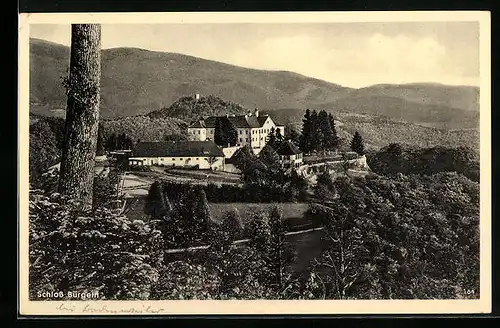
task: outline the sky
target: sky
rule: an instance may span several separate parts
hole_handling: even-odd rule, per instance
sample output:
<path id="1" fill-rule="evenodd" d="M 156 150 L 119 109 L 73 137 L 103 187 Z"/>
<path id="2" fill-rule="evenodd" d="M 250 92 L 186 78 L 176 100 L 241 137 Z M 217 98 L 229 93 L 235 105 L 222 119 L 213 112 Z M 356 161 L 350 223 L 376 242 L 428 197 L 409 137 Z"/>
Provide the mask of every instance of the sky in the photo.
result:
<path id="1" fill-rule="evenodd" d="M 102 25 L 102 48 L 134 47 L 157 51 L 180 53 L 250 68 L 273 70 L 286 70 L 349 87 L 358 88 L 375 84 L 429 82 L 456 85 L 479 85 L 479 24 L 475 22 L 420 22 L 364 23 L 250 23 L 158 24 Z M 30 26 L 30 36 L 70 46 L 70 25 L 56 25 L 41 24 Z"/>

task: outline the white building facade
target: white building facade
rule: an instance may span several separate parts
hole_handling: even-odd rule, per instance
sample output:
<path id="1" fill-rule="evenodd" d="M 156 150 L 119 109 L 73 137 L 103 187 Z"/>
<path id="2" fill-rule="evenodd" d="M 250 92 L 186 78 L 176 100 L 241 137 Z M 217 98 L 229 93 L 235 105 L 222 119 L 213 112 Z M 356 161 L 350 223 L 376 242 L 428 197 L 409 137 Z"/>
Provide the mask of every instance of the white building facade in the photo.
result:
<path id="1" fill-rule="evenodd" d="M 232 146 L 242 147 L 249 144 L 254 149 L 260 149 L 264 147 L 268 137 L 272 130 L 279 130 L 284 137 L 285 131 L 284 126 L 277 126 L 269 115 L 265 115 L 259 116 L 258 110 L 255 110 L 253 114 L 249 113 L 246 115 L 228 115 L 224 117 L 210 117 L 205 120 L 196 121 L 188 127 L 188 132 L 189 140 L 203 141 L 208 140 L 214 140 L 215 134 L 215 126 L 217 118 L 226 119 L 229 123 L 236 133 L 236 144 Z M 224 146 L 228 145 L 220 145 Z"/>
<path id="2" fill-rule="evenodd" d="M 224 154 L 221 147 L 217 146 L 213 141 L 184 141 L 176 142 L 173 141 L 169 142 L 144 142 L 137 144 L 133 151 L 132 155 L 129 159 L 129 165 L 161 166 L 187 168 L 209 169 L 216 170 L 224 170 Z"/>

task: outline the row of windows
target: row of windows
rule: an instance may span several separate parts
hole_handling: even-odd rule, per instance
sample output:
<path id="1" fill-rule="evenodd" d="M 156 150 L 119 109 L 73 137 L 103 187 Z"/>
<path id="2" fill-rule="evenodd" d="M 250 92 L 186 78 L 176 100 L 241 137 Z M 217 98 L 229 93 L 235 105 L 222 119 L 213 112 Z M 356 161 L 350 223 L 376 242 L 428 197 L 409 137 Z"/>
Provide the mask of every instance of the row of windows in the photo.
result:
<path id="1" fill-rule="evenodd" d="M 257 130 L 253 130 L 252 129 L 251 134 L 264 133 L 269 133 L 270 131 L 270 129 L 261 129 Z M 198 129 L 200 130 L 195 130 L 191 133 L 196 134 L 202 134 L 200 133 L 204 130 L 202 129 Z M 211 128 L 208 132 L 211 134 L 214 134 L 214 130 L 212 129 Z M 240 135 L 243 134 L 243 130 L 239 130 L 239 133 Z M 246 135 L 248 134 L 248 130 L 244 130 L 244 131 Z"/>
<path id="2" fill-rule="evenodd" d="M 253 142 L 255 142 L 259 141 L 259 138 L 255 137 L 257 138 L 251 138 L 252 143 Z M 239 141 L 242 142 L 243 142 L 243 138 L 239 138 Z M 245 141 L 248 142 L 249 142 L 249 138 L 245 138 Z M 262 137 L 260 137 L 260 141 L 262 141 L 265 139 Z"/>
<path id="3" fill-rule="evenodd" d="M 186 160 L 187 161 L 193 160 L 197 160 L 201 159 L 199 157 L 195 158 L 187 157 L 189 158 L 178 158 L 172 157 L 164 158 L 160 157 L 159 160 L 160 161 L 168 160 L 175 161 L 178 159 L 180 161 Z M 145 159 L 140 159 L 143 161 L 147 160 L 147 158 L 143 158 Z M 130 160 L 133 161 L 140 161 L 138 160 Z"/>
<path id="4" fill-rule="evenodd" d="M 204 131 L 201 129 L 199 130 L 195 130 L 191 133 L 194 134 L 201 134 L 201 131 Z M 213 131 L 212 129 L 208 131 L 210 134 L 214 134 L 214 129 Z"/>
<path id="5" fill-rule="evenodd" d="M 257 130 L 253 130 L 252 129 L 251 134 L 264 133 L 269 133 L 270 131 L 270 129 L 261 129 Z M 239 134 L 242 135 L 243 133 L 243 131 L 246 132 L 244 134 L 248 134 L 248 130 L 244 130 L 239 130 Z"/>

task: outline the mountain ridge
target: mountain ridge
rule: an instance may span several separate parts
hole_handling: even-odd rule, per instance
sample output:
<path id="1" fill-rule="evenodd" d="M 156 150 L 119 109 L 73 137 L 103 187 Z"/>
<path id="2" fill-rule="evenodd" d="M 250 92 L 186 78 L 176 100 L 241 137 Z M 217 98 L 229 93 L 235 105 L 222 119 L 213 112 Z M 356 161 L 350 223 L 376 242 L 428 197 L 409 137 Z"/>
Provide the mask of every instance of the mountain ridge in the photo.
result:
<path id="1" fill-rule="evenodd" d="M 400 85 L 384 84 L 355 89 L 297 73 L 284 70 L 262 70 L 242 67 L 220 62 L 177 53 L 153 51 L 134 47 L 102 49 L 101 114 L 103 118 L 123 117 L 141 115 L 168 107 L 182 97 L 191 96 L 197 93 L 205 96 L 212 95 L 248 108 L 259 108 L 263 110 L 272 110 L 284 108 L 329 108 L 343 102 L 354 101 L 353 105 L 346 106 L 351 110 L 359 113 L 356 103 L 365 103 L 375 96 L 385 96 L 376 112 L 389 117 L 394 114 L 394 109 L 401 105 L 411 113 L 422 112 L 424 116 L 433 111 L 432 106 L 438 106 L 438 110 L 455 113 L 450 119 L 461 121 L 468 119 L 478 110 L 477 99 L 479 88 L 471 86 L 461 87 L 443 85 L 437 86 L 426 83 L 413 83 Z M 40 39 L 30 39 L 30 111 L 37 114 L 57 116 L 65 115 L 66 99 L 61 80 L 67 74 L 70 51 L 69 47 Z M 384 107 L 393 108 L 385 114 Z M 446 114 L 446 119 L 451 116 Z"/>

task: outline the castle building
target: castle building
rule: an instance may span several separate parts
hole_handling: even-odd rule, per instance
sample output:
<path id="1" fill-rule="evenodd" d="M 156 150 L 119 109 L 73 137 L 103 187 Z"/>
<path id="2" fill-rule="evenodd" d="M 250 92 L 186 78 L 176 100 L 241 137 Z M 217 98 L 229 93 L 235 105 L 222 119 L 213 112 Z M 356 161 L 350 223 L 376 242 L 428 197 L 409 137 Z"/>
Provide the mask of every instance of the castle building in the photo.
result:
<path id="1" fill-rule="evenodd" d="M 284 127 L 275 123 L 269 115 L 259 115 L 259 111 L 257 109 L 252 113 L 250 112 L 245 115 L 229 115 L 216 117 L 216 116 L 209 117 L 205 119 L 193 122 L 188 128 L 188 134 L 189 140 L 205 141 L 206 140 L 214 140 L 215 135 L 216 123 L 218 119 L 222 119 L 226 121 L 231 128 L 235 131 L 237 136 L 236 143 L 237 144 L 232 146 L 242 147 L 249 144 L 254 149 L 260 149 L 264 147 L 268 136 L 272 129 L 278 129 L 283 136 L 285 132 Z M 223 147 L 228 145 L 219 145 Z"/>

